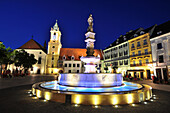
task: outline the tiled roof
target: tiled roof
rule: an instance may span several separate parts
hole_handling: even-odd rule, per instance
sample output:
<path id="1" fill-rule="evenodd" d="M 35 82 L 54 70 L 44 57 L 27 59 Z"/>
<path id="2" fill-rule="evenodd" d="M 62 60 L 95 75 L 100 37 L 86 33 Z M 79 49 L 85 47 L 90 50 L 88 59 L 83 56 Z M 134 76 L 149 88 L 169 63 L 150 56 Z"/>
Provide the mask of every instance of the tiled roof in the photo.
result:
<path id="1" fill-rule="evenodd" d="M 75 60 L 80 60 L 80 57 L 85 56 L 86 56 L 86 52 L 87 50 L 86 49 L 74 48 L 61 48 L 60 51 L 60 55 L 59 59 L 62 60 L 64 55 L 65 55 L 66 59 L 67 60 L 71 60 L 71 57 L 74 56 Z M 98 53 L 100 55 L 100 59 L 103 60 L 102 50 L 98 49 L 94 49 L 94 56 L 98 56 Z"/>
<path id="2" fill-rule="evenodd" d="M 167 33 L 170 32 L 170 21 L 169 21 L 167 22 L 166 22 L 155 27 L 155 31 L 154 29 L 152 36 L 149 38 L 153 38 Z"/>
<path id="3" fill-rule="evenodd" d="M 139 28 L 135 30 L 132 30 L 128 32 L 124 35 L 122 35 L 116 40 L 111 44 L 109 44 L 111 45 L 106 48 L 107 49 L 111 47 L 115 46 L 124 42 L 130 39 L 134 36 L 134 34 L 142 30 L 143 30 L 143 28 Z"/>
<path id="4" fill-rule="evenodd" d="M 34 40 L 32 39 L 30 40 L 20 47 L 16 49 L 40 49 L 44 51 L 46 54 L 46 49 L 37 42 Z"/>

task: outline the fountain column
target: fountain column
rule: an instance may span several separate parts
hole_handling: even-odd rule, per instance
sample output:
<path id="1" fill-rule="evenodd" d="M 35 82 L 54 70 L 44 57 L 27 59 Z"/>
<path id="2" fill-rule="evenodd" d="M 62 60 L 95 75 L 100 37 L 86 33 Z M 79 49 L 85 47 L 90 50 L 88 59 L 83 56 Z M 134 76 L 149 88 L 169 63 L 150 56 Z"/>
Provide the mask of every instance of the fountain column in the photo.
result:
<path id="1" fill-rule="evenodd" d="M 85 66 L 85 72 L 83 73 L 96 73 L 96 65 L 94 65 L 98 62 L 100 62 L 100 58 L 98 57 L 96 57 L 92 54 L 94 54 L 94 42 L 96 41 L 95 38 L 95 33 L 93 31 L 93 19 L 91 13 L 88 19 L 88 22 L 89 26 L 87 30 L 87 31 L 86 35 L 85 33 L 86 39 L 85 38 L 86 46 L 87 51 L 86 52 L 87 56 L 85 57 L 81 57 L 81 61 L 85 62 L 87 64 L 83 65 Z"/>

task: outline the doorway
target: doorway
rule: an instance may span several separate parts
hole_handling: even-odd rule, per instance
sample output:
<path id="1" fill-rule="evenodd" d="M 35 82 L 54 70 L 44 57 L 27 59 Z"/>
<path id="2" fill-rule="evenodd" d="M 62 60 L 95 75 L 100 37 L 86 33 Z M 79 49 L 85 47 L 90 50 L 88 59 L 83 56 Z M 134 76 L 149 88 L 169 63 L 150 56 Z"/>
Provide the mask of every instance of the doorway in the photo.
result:
<path id="1" fill-rule="evenodd" d="M 156 69 L 156 73 L 158 81 L 162 81 L 162 78 L 161 69 Z"/>
<path id="2" fill-rule="evenodd" d="M 37 72 L 37 74 L 40 74 L 40 69 L 38 69 Z"/>
<path id="3" fill-rule="evenodd" d="M 150 70 L 147 70 L 147 79 L 151 79 Z"/>
<path id="4" fill-rule="evenodd" d="M 167 70 L 166 68 L 163 68 L 163 72 L 164 80 L 167 81 L 168 81 Z"/>
<path id="5" fill-rule="evenodd" d="M 143 72 L 140 72 L 140 78 L 144 79 L 143 78 Z"/>

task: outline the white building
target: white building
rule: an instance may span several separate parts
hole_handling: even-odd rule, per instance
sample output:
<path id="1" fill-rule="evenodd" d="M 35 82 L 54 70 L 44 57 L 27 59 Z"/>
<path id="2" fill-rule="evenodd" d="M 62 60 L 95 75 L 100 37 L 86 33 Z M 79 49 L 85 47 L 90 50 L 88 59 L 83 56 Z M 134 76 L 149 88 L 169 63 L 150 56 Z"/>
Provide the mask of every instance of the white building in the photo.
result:
<path id="1" fill-rule="evenodd" d="M 86 56 L 86 51 L 87 51 L 86 49 L 74 48 L 61 48 L 60 51 L 60 55 L 58 63 L 58 67 L 63 67 L 64 73 L 84 73 L 84 64 L 80 59 L 80 57 L 85 56 Z M 94 56 L 100 56 L 100 61 L 101 59 L 100 63 L 98 63 L 96 67 L 98 71 L 99 72 L 103 72 L 102 64 L 103 58 L 102 51 L 98 49 L 95 49 L 94 52 Z"/>
<path id="2" fill-rule="evenodd" d="M 29 70 L 31 73 L 32 74 L 44 74 L 45 72 L 46 54 L 47 56 L 46 51 L 47 50 L 43 48 L 45 47 L 42 47 L 39 43 L 32 39 L 30 40 L 20 47 L 15 50 L 20 50 L 24 49 L 27 53 L 32 54 L 34 54 L 35 58 L 37 61 L 37 63 L 33 65 L 33 68 Z"/>
<path id="3" fill-rule="evenodd" d="M 130 69 L 130 65 L 129 50 L 129 45 L 128 40 L 132 38 L 134 34 L 140 30 L 142 29 L 140 28 L 138 29 L 137 29 L 133 31 L 132 30 L 128 32 L 124 35 L 122 35 L 116 40 L 108 47 L 103 51 L 104 53 L 104 58 L 105 56 L 104 60 L 105 66 L 108 67 L 108 72 L 112 72 L 114 71 L 112 69 L 116 70 L 117 73 L 122 73 L 123 76 L 127 74 L 127 73 Z"/>
<path id="4" fill-rule="evenodd" d="M 154 74 L 158 79 L 159 80 L 163 80 L 167 81 L 168 80 L 168 76 L 170 76 L 170 21 L 167 22 L 157 26 L 156 27 L 150 40 L 151 42 L 152 51 L 153 63 Z"/>

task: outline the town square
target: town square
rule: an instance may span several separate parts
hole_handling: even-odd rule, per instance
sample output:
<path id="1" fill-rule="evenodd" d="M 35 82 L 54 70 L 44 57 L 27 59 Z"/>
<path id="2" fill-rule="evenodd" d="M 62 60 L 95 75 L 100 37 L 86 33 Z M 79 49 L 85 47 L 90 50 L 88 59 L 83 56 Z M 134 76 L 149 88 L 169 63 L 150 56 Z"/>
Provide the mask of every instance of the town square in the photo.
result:
<path id="1" fill-rule="evenodd" d="M 170 101 L 169 97 L 170 93 L 170 26 L 169 15 L 165 14 L 170 10 L 168 6 L 169 1 L 156 1 L 154 2 L 148 1 L 147 4 L 131 0 L 129 1 L 113 1 L 109 0 L 103 1 L 75 1 L 77 0 L 70 1 L 66 0 L 62 1 L 25 1 L 19 1 L 13 2 L 9 0 L 0 2 L 1 10 L 2 14 L 0 31 L 2 35 L 0 39 L 0 110 L 2 113 L 45 112 L 59 112 L 63 113 L 67 112 L 71 113 L 86 112 L 102 113 L 119 112 L 133 112 L 138 113 L 149 112 L 170 113 L 169 105 Z M 114 10 L 121 6 L 121 10 Z"/>

